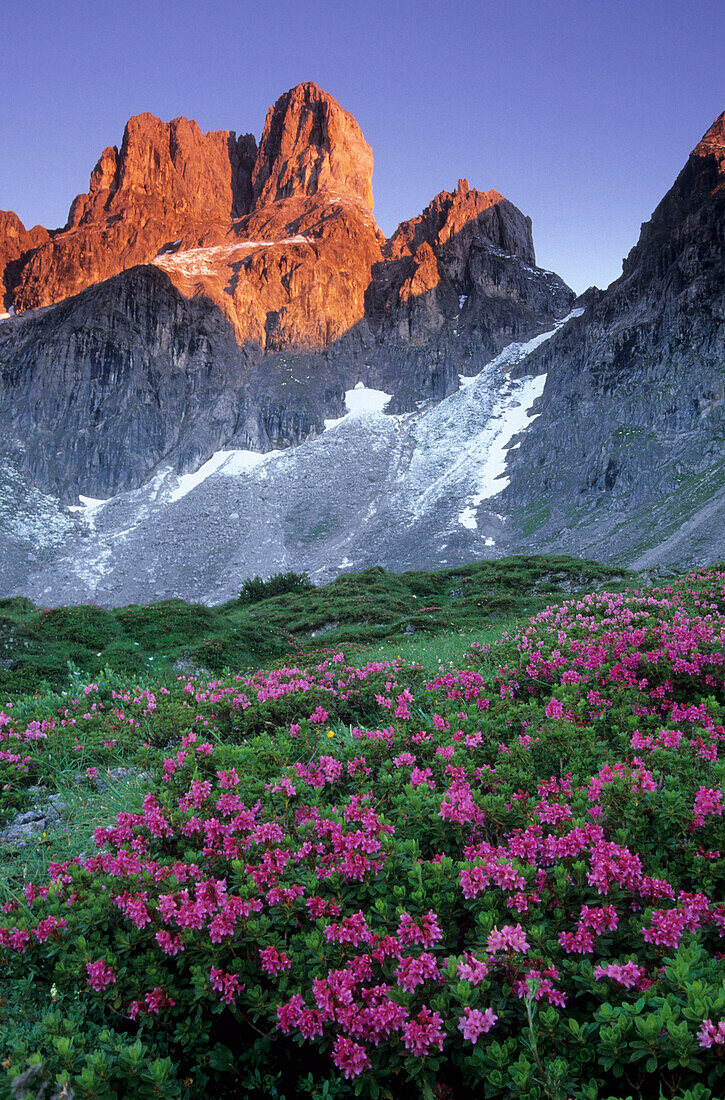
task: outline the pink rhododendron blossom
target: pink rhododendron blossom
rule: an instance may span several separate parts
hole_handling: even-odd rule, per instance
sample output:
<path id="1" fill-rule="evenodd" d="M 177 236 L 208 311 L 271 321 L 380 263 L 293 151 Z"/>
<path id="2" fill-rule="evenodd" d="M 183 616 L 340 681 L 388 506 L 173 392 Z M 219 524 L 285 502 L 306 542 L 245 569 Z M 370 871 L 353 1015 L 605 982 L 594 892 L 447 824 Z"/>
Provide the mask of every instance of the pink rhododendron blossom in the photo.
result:
<path id="1" fill-rule="evenodd" d="M 489 1008 L 482 1012 L 476 1009 L 465 1007 L 458 1023 L 458 1028 L 463 1034 L 464 1039 L 475 1044 L 480 1036 L 488 1032 L 498 1020 L 498 1016 Z"/>
<path id="2" fill-rule="evenodd" d="M 717 1046 L 725 1046 L 725 1021 L 721 1021 L 716 1024 L 709 1019 L 704 1019 L 698 1033 L 699 1047 L 707 1049 Z"/>
<path id="3" fill-rule="evenodd" d="M 109 985 L 116 983 L 117 977 L 113 969 L 103 959 L 86 963 L 87 978 L 87 982 L 94 991 L 101 991 Z"/>
<path id="4" fill-rule="evenodd" d="M 332 1059 L 334 1063 L 343 1073 L 346 1079 L 356 1076 L 372 1065 L 364 1047 L 344 1036 L 338 1036 L 333 1044 Z"/>
<path id="5" fill-rule="evenodd" d="M 495 954 L 501 951 L 511 951 L 524 953 L 529 950 L 529 944 L 526 938 L 524 930 L 520 924 L 503 926 L 500 930 L 495 926 L 488 937 L 486 951 L 491 954 Z"/>
<path id="6" fill-rule="evenodd" d="M 212 967 L 210 971 L 210 983 L 212 988 L 220 993 L 220 997 L 225 1003 L 230 1004 L 234 1003 L 236 996 L 246 987 L 239 980 L 237 975 L 225 972 L 221 969 Z"/>
<path id="7" fill-rule="evenodd" d="M 616 981 L 627 989 L 634 988 L 645 989 L 646 973 L 645 969 L 632 961 L 622 964 L 611 963 L 604 966 L 596 966 L 594 970 L 594 977 L 596 981 L 606 977 Z"/>
<path id="8" fill-rule="evenodd" d="M 421 1057 L 427 1055 L 431 1048 L 435 1046 L 441 1051 L 445 1040 L 445 1034 L 442 1028 L 442 1019 L 440 1013 L 429 1010 L 424 1004 L 418 1015 L 403 1026 L 402 1031 L 402 1039 L 404 1047 L 413 1054 Z"/>
<path id="9" fill-rule="evenodd" d="M 263 970 L 268 974 L 273 975 L 278 974 L 281 970 L 291 968 L 291 961 L 285 952 L 279 952 L 273 945 L 268 947 L 259 949 L 259 953 Z"/>

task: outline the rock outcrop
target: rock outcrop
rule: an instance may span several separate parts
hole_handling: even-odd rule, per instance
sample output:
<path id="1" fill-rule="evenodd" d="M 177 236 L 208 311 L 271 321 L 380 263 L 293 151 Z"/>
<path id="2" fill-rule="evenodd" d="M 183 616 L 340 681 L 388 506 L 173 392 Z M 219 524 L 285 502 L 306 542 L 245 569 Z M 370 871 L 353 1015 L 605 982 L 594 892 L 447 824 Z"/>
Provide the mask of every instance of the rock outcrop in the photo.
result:
<path id="1" fill-rule="evenodd" d="M 257 145 L 251 134 L 237 138 L 233 131 L 220 131 L 203 134 L 196 123 L 180 117 L 167 124 L 148 113 L 132 118 L 126 126 L 120 151 L 111 146 L 105 149 L 91 174 L 89 192 L 77 196 L 72 203 L 66 227 L 35 251 L 24 265 L 13 301 L 19 311 L 52 304 L 133 266 L 151 261 L 162 247 L 194 229 L 198 233 L 203 226 L 215 223 L 229 224 L 230 219 L 247 211 L 251 201 L 251 177 Z"/>
<path id="2" fill-rule="evenodd" d="M 725 116 L 720 116 L 694 149 L 677 180 L 642 229 L 638 243 L 624 262 L 622 276 L 605 291 L 587 293 L 584 313 L 527 361 L 526 369 L 547 372 L 546 388 L 536 410 L 541 414 L 512 457 L 513 476 L 507 505 L 515 510 L 520 532 L 534 545 L 562 545 L 604 556 L 618 553 L 652 565 L 663 540 L 704 509 L 725 484 Z M 703 537 L 712 544 L 712 530 L 703 525 Z"/>
<path id="3" fill-rule="evenodd" d="M 304 82 L 282 95 L 268 112 L 252 176 L 254 209 L 291 197 L 310 197 L 323 190 L 334 191 L 360 202 L 371 212 L 373 207 L 372 177 L 373 155 L 355 119 L 333 99 L 312 82 Z"/>
<path id="4" fill-rule="evenodd" d="M 14 292 L 20 277 L 21 270 L 29 260 L 31 253 L 50 239 L 49 231 L 38 225 L 27 231 L 14 211 L 0 211 L 0 306 L 13 304 Z"/>
<path id="5" fill-rule="evenodd" d="M 325 418 L 342 415 L 345 390 L 362 381 L 392 394 L 391 411 L 408 411 L 424 400 L 443 398 L 512 340 L 527 340 L 567 312 L 574 294 L 555 275 L 535 269 L 530 221 L 496 191 L 478 192 L 463 184 L 436 197 L 419 217 L 403 223 L 387 244 L 372 215 L 372 155 L 354 118 L 312 83 L 287 91 L 269 111 L 260 144 L 227 130 L 203 135 L 195 123 L 141 115 L 129 121 L 120 150 L 106 148 L 92 173 L 89 192 L 73 201 L 68 225 L 28 253 L 13 297 L 20 316 L 0 327 L 0 430 L 17 442 L 20 466 L 40 488 L 72 502 L 79 493 L 99 498 L 139 485 L 165 461 L 184 473 L 224 446 L 261 450 L 289 446 L 322 431 Z"/>

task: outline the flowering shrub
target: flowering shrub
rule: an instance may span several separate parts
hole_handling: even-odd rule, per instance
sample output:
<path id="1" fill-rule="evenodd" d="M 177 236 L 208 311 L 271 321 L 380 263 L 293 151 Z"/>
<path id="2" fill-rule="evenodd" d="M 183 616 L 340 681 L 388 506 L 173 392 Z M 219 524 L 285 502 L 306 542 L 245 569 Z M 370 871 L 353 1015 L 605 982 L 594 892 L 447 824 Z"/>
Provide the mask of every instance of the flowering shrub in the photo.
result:
<path id="1" fill-rule="evenodd" d="M 99 1067 L 86 1052 L 70 1060 L 59 1052 L 57 1012 L 79 1013 L 119 1052 L 142 1042 L 164 1078 L 162 1095 L 234 1097 L 318 1095 L 596 1098 L 638 1096 L 713 1100 L 725 1091 L 724 815 L 725 574 L 713 569 L 663 589 L 588 596 L 539 613 L 515 637 L 471 650 L 468 667 L 442 672 L 427 684 L 404 661 L 353 669 L 338 655 L 310 670 L 289 669 L 203 684 L 184 678 L 165 695 L 123 696 L 94 713 L 95 728 L 133 724 L 158 756 L 143 808 L 95 831 L 96 852 L 50 867 L 50 877 L 4 907 L 0 947 L 6 979 L 45 991 L 56 1021 L 35 1042 L 49 1074 L 67 1076 L 77 1096 L 103 1096 Z M 11 717 L 4 725 L 40 768 L 37 745 Z"/>

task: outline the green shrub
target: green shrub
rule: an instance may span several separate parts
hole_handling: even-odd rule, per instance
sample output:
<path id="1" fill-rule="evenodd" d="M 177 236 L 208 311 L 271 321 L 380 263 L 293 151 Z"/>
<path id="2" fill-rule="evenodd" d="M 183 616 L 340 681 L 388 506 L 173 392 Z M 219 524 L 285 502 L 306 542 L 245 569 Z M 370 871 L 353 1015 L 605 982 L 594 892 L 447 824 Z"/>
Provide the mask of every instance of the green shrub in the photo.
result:
<path id="1" fill-rule="evenodd" d="M 239 596 L 239 601 L 244 604 L 252 604 L 271 597 L 293 592 L 297 592 L 315 588 L 306 573 L 301 574 L 290 571 L 272 575 L 266 580 L 257 575 L 244 581 Z"/>

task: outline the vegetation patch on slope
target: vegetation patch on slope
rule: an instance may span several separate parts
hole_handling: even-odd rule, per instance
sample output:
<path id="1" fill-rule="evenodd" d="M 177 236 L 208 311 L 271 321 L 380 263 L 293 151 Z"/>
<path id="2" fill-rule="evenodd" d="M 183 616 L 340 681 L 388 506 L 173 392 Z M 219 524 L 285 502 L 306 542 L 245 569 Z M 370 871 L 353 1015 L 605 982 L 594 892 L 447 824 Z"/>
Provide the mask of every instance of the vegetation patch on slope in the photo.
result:
<path id="1" fill-rule="evenodd" d="M 412 572 L 396 575 L 377 568 L 340 578 L 324 587 L 313 587 L 297 574 L 283 574 L 264 580 L 255 577 L 244 583 L 239 599 L 214 608 L 173 599 L 152 604 L 111 609 L 89 606 L 43 609 L 22 598 L 0 599 L 0 692 L 35 692 L 40 687 L 63 688 L 67 678 L 69 661 L 94 677 L 106 667 L 136 677 L 155 672 L 172 673 L 176 664 L 210 670 L 250 668 L 294 652 L 299 659 L 321 644 L 364 643 L 419 634 L 436 635 L 455 630 L 477 630 L 484 621 L 498 621 L 535 610 L 549 599 L 624 580 L 629 574 L 591 561 L 562 556 L 520 556 L 435 572 Z"/>
<path id="2" fill-rule="evenodd" d="M 76 849 L 38 869 L 42 853 L 5 859 L 0 944 L 3 981 L 0 1028 L 5 1087 L 22 1072 L 83 1097 L 448 1097 L 715 1100 L 725 1088 L 724 821 L 725 571 L 714 568 L 659 588 L 594 593 L 542 608 L 519 630 L 492 645 L 473 643 L 454 665 L 431 672 L 398 656 L 351 661 L 335 647 L 323 660 L 210 679 L 191 674 L 151 687 L 108 673 L 93 681 L 78 679 L 69 696 L 16 697 L 0 717 L 3 792 L 23 795 L 61 773 L 94 800 L 120 758 L 135 776 L 125 809 L 77 837 Z"/>

